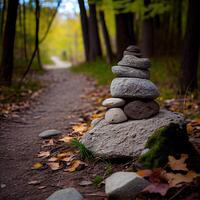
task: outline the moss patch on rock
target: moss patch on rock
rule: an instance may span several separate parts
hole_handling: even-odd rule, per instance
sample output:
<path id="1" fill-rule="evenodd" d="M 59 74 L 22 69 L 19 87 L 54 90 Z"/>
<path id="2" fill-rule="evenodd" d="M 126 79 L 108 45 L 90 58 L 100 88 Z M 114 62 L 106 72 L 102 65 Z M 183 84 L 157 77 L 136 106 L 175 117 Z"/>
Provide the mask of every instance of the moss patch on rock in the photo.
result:
<path id="1" fill-rule="evenodd" d="M 145 168 L 152 168 L 161 167 L 165 166 L 168 161 L 168 156 L 171 155 L 175 157 L 179 157 L 181 153 L 188 153 L 188 152 L 191 148 L 191 144 L 189 143 L 186 128 L 185 126 L 181 127 L 180 128 L 179 124 L 173 124 L 173 123 L 168 126 L 158 129 L 148 140 L 146 144 L 146 148 L 150 150 L 144 154 L 140 156 L 139 161 Z"/>

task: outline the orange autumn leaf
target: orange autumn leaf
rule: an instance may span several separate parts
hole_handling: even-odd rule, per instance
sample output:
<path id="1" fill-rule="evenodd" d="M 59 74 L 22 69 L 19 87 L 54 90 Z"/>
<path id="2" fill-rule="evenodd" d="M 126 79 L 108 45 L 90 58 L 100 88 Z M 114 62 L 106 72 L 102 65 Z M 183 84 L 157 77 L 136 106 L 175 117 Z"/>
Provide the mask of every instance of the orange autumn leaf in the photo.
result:
<path id="1" fill-rule="evenodd" d="M 137 171 L 137 174 L 142 177 L 148 177 L 153 173 L 152 170 L 146 169 L 142 170 Z"/>
<path id="2" fill-rule="evenodd" d="M 188 155 L 186 154 L 181 154 L 181 158 L 180 159 L 176 159 L 172 156 L 168 156 L 168 161 L 169 159 L 168 163 L 171 169 L 173 170 L 177 170 L 188 171 L 187 166 L 185 162 L 188 158 Z"/>
<path id="3" fill-rule="evenodd" d="M 72 172 L 77 171 L 85 167 L 86 165 L 87 167 L 86 163 L 83 162 L 79 160 L 74 160 L 68 168 L 63 171 L 65 171 Z"/>

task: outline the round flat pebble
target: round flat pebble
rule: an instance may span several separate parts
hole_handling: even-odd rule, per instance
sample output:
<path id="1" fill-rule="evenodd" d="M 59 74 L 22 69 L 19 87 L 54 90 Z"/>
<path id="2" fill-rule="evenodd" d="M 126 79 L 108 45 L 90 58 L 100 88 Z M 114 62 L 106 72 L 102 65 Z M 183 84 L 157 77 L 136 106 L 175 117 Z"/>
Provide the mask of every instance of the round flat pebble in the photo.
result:
<path id="1" fill-rule="evenodd" d="M 147 58 L 139 58 L 135 56 L 131 55 L 126 55 L 124 56 L 123 56 L 122 60 L 118 62 L 118 65 L 122 66 L 126 66 L 142 69 L 148 69 L 150 66 L 150 60 Z"/>
<path id="2" fill-rule="evenodd" d="M 46 130 L 40 133 L 39 136 L 41 138 L 46 138 L 58 135 L 62 133 L 62 132 L 58 130 L 53 129 L 51 130 Z"/>
<path id="3" fill-rule="evenodd" d="M 135 78 L 148 79 L 150 78 L 150 75 L 149 70 L 143 70 L 129 67 L 121 66 L 113 66 L 112 69 L 113 74 L 117 75 L 119 77 L 131 77 Z"/>
<path id="4" fill-rule="evenodd" d="M 114 108 L 123 106 L 125 104 L 125 100 L 124 100 L 120 98 L 107 98 L 109 99 L 105 99 L 102 103 L 102 105 L 108 108 Z"/>

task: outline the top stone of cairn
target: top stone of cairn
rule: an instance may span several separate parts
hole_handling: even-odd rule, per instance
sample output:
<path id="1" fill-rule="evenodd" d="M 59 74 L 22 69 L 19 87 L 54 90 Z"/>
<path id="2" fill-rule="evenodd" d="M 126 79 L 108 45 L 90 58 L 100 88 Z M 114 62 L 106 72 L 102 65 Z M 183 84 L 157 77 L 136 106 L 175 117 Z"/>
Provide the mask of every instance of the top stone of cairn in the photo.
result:
<path id="1" fill-rule="evenodd" d="M 137 57 L 142 57 L 142 55 L 139 48 L 138 47 L 134 45 L 131 45 L 127 47 L 123 54 L 124 55 L 133 55 Z"/>

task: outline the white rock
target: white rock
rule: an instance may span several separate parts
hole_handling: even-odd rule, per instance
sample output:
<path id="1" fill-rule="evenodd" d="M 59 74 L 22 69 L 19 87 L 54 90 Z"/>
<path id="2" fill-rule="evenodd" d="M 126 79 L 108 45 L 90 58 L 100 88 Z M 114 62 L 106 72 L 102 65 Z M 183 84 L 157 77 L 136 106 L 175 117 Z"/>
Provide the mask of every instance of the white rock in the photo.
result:
<path id="1" fill-rule="evenodd" d="M 62 133 L 62 132 L 58 130 L 53 129 L 51 130 L 47 130 L 40 133 L 39 136 L 41 138 L 48 138 L 49 137 L 58 135 Z"/>
<path id="2" fill-rule="evenodd" d="M 107 122 L 112 124 L 117 123 L 123 122 L 127 120 L 127 116 L 125 114 L 122 109 L 118 108 L 112 108 L 108 110 L 105 115 L 105 119 Z"/>
<path id="3" fill-rule="evenodd" d="M 135 78 L 115 78 L 112 82 L 110 88 L 111 94 L 113 97 L 128 98 L 133 98 L 150 99 L 154 99 L 158 97 L 160 95 L 158 89 L 150 80 Z"/>
<path id="4" fill-rule="evenodd" d="M 83 200 L 83 198 L 81 194 L 74 188 L 64 188 L 66 189 L 62 189 L 55 192 L 50 196 L 45 200 Z"/>
<path id="5" fill-rule="evenodd" d="M 109 99 L 105 99 L 102 103 L 102 105 L 108 108 L 114 108 L 123 106 L 125 104 L 125 100 L 124 100 L 120 98 L 107 98 Z"/>
<path id="6" fill-rule="evenodd" d="M 134 197 L 140 193 L 144 188 L 150 184 L 149 182 L 135 173 L 133 172 L 117 172 L 113 174 L 105 180 L 105 190 L 106 194 L 113 199 L 120 200 L 127 200 L 134 199 Z"/>

